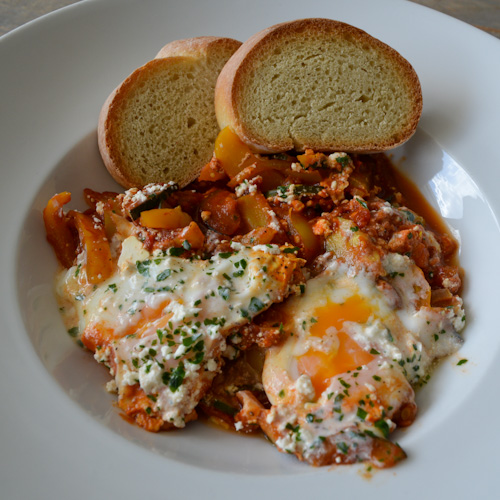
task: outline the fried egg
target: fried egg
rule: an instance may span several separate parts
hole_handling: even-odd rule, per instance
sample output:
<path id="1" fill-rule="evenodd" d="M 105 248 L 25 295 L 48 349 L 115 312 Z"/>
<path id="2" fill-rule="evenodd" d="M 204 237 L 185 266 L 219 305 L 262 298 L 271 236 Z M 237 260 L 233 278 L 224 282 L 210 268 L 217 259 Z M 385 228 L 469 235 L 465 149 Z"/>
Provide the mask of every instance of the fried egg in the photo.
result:
<path id="1" fill-rule="evenodd" d="M 170 251 L 149 253 L 134 235 L 123 241 L 116 271 L 110 278 L 96 285 L 85 285 L 80 278 L 77 265 L 63 271 L 58 279 L 57 294 L 63 307 L 66 322 L 86 347 L 95 352 L 95 359 L 109 367 L 119 398 L 119 406 L 147 430 L 157 431 L 161 428 L 182 427 L 195 417 L 195 408 L 221 367 L 221 357 L 226 349 L 226 337 L 233 330 L 251 321 L 254 316 L 287 297 L 302 278 L 301 267 L 304 262 L 292 253 L 282 253 L 276 244 L 259 249 L 238 245 L 232 252 L 218 253 L 208 260 L 183 258 Z"/>
<path id="2" fill-rule="evenodd" d="M 286 341 L 268 350 L 263 371 L 263 385 L 272 406 L 269 410 L 258 409 L 258 422 L 280 451 L 294 454 L 300 459 L 316 465 L 370 461 L 379 467 L 390 466 L 405 456 L 401 449 L 386 439 L 396 426 L 410 425 L 415 418 L 416 408 L 413 386 L 426 382 L 434 359 L 457 351 L 462 341 L 457 332 L 463 328 L 463 312 L 460 299 L 453 307 L 437 308 L 430 306 L 431 290 L 422 272 L 410 258 L 399 254 L 359 253 L 340 230 L 335 236 L 338 243 L 343 238 L 341 257 L 332 255 L 329 263 L 321 274 L 308 281 L 305 294 L 291 298 L 279 308 L 279 317 L 288 336 Z M 255 404 L 250 394 L 242 394 L 241 399 L 247 408 Z"/>

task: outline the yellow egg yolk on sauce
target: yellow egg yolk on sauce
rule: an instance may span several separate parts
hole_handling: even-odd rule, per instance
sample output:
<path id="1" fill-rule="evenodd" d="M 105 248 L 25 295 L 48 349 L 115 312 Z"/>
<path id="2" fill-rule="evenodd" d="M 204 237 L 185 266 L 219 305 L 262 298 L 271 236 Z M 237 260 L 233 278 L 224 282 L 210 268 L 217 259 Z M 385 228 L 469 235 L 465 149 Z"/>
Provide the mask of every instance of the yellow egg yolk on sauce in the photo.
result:
<path id="1" fill-rule="evenodd" d="M 371 307 L 358 295 L 354 295 L 342 303 L 335 303 L 330 301 L 324 306 L 317 308 L 314 315 L 316 321 L 310 328 L 309 335 L 317 337 L 323 337 L 329 328 L 334 327 L 337 331 L 338 342 L 330 352 L 326 352 L 311 348 L 305 353 L 297 358 L 297 365 L 299 373 L 308 375 L 318 396 L 329 386 L 331 378 L 338 375 L 367 364 L 375 358 L 360 347 L 343 329 L 344 322 L 348 321 L 362 324 L 367 322 L 373 312 Z"/>

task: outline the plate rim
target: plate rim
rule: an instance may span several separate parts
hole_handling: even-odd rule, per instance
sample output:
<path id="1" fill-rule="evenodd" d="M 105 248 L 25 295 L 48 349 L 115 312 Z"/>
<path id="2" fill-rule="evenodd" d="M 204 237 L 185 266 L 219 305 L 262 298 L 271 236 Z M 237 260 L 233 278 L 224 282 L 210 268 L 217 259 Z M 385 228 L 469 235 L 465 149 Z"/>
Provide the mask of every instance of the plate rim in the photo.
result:
<path id="1" fill-rule="evenodd" d="M 131 9 L 137 2 L 130 0 L 126 2 L 94 0 L 88 0 L 64 7 L 39 19 L 30 22 L 3 36 L 0 40 L 0 61 L 2 53 L 1 49 L 5 44 L 4 40 L 13 40 L 17 38 L 29 38 L 32 30 L 43 32 L 51 24 L 61 22 L 67 22 L 69 18 L 75 19 L 77 10 L 98 12 L 102 5 L 124 5 Z M 157 460 L 152 460 L 149 453 L 129 443 L 124 443 L 118 436 L 112 437 L 87 415 L 80 415 L 78 410 L 73 407 L 73 403 L 57 396 L 58 403 L 60 403 L 63 410 L 73 417 L 77 423 L 88 426 L 93 433 L 101 440 L 110 442 L 116 451 L 121 452 L 125 456 L 129 456 L 131 452 L 140 460 L 147 462 L 151 467 L 151 472 L 160 472 L 161 468 Z M 255 491 L 260 481 L 270 488 L 285 488 L 295 497 L 305 494 L 312 486 L 311 478 L 322 477 L 321 481 L 328 480 L 329 473 L 324 470 L 319 471 L 315 470 L 305 475 L 299 475 L 304 480 L 302 484 L 298 478 L 291 478 L 287 475 L 279 478 L 253 478 L 246 476 L 239 479 L 248 485 L 249 491 Z M 32 365 L 34 371 L 38 372 L 42 380 L 42 384 L 47 387 L 51 387 L 50 377 L 48 373 L 39 373 L 40 369 L 45 370 L 39 359 L 30 348 L 29 339 L 21 337 L 13 340 L 9 336 L 9 347 L 19 355 L 19 359 L 24 363 Z M 468 36 L 472 36 L 478 39 L 484 36 L 500 42 L 492 36 L 454 19 L 422 6 L 405 2 L 406 5 L 413 5 L 409 9 L 415 12 L 424 9 L 429 12 L 421 15 L 425 18 L 432 18 L 433 22 L 437 17 L 444 16 L 443 21 L 445 26 L 451 21 L 454 33 L 466 31 Z M 500 185 L 500 173 L 493 173 L 494 182 L 488 183 L 489 176 L 474 176 L 480 178 L 479 186 L 484 193 L 487 201 L 492 209 L 497 225 L 496 230 L 500 231 L 498 220 L 500 213 L 500 200 L 494 199 L 494 185 Z M 377 474 L 371 481 L 363 483 L 359 481 L 360 491 L 384 491 L 388 481 L 387 474 Z M 38 484 L 44 485 L 47 498 L 49 498 L 51 485 L 43 481 L 42 473 L 46 473 L 52 478 L 57 477 L 57 473 L 46 463 L 38 463 L 39 473 L 31 471 Z M 62 479 L 58 491 L 70 494 L 69 498 L 80 498 L 79 493 L 87 494 L 90 490 L 83 488 L 78 492 L 74 491 L 73 483 L 76 479 L 76 475 L 69 475 Z M 228 481 L 227 475 L 198 469 L 194 470 L 187 467 L 189 474 L 195 473 L 199 482 Z M 50 447 L 50 441 L 37 435 L 35 426 L 26 433 L 35 446 Z M 460 165 L 472 165 L 470 152 L 459 147 L 455 158 Z M 0 354 L 3 364 L 0 368 L 1 372 L 5 377 L 11 371 L 15 371 L 15 363 L 4 356 Z M 14 397 L 5 381 L 1 381 L 0 394 L 6 396 L 6 400 L 16 406 Z M 12 269 L 7 269 L 5 263 L 2 263 L 0 276 L 6 279 L 8 283 L 15 283 L 15 278 Z M 4 239 L 1 248 L 1 257 L 11 256 L 15 253 L 13 248 L 7 246 Z M 6 322 L 7 327 L 14 328 L 19 325 L 19 315 L 15 313 Z M 82 458 L 91 461 L 93 456 L 92 447 L 87 445 L 82 451 Z M 446 151 L 449 139 L 444 136 L 437 141 Z M 67 425 L 61 425 L 61 431 L 67 437 L 71 435 L 71 428 Z M 396 3 L 401 10 L 401 3 L 390 0 L 384 0 L 383 5 L 395 7 Z M 352 476 L 352 472 L 340 471 L 335 476 L 348 477 Z M 17 492 L 11 478 L 7 486 L 13 494 Z M 500 160 L 500 155 L 489 152 L 487 157 Z M 159 0 L 151 0 L 147 3 L 153 6 L 159 4 Z M 129 491 L 123 489 L 123 494 L 136 493 L 133 488 Z M 61 460 L 65 454 L 57 450 L 56 454 Z M 124 473 L 115 467 L 113 471 L 119 475 Z M 0 436 L 6 437 L 6 429 L 2 429 Z M 25 425 L 29 419 L 24 417 L 20 421 Z M 492 45 L 500 53 L 500 44 Z M 359 0 L 355 0 L 354 4 L 359 5 L 365 3 Z M 46 169 L 45 174 L 50 177 L 51 171 Z M 427 132 L 425 121 L 422 125 L 423 130 Z M 194 493 L 193 488 L 187 488 L 187 492 Z M 68 442 L 75 444 L 79 441 L 74 439 Z M 395 469 L 396 476 L 402 475 Z M 319 5 L 324 2 L 312 2 Z M 5 215 L 2 215 L 2 221 L 5 221 Z M 231 478 L 236 483 L 238 478 Z M 11 234 L 17 231 L 10 229 Z M 259 6 L 265 3 L 259 1 Z M 3 309 L 7 304 L 1 304 Z M 481 34 L 478 38 L 476 31 Z M 20 460 L 19 453 L 16 459 Z"/>

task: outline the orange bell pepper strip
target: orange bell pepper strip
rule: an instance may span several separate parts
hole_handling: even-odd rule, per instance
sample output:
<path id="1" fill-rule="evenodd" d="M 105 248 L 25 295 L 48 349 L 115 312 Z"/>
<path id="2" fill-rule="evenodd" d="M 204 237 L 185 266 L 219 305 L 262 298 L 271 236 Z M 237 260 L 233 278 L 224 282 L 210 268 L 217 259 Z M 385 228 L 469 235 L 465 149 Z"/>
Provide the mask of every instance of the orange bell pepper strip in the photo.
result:
<path id="1" fill-rule="evenodd" d="M 151 228 L 160 229 L 175 229 L 187 226 L 192 220 L 190 215 L 182 211 L 181 207 L 177 206 L 176 208 L 162 208 L 149 210 L 141 212 L 140 219 L 141 225 Z"/>
<path id="2" fill-rule="evenodd" d="M 63 206 L 71 200 L 71 194 L 68 192 L 63 192 L 53 196 L 48 202 L 43 211 L 43 218 L 48 241 L 54 249 L 58 261 L 66 268 L 70 268 L 73 264 L 76 255 L 77 243 L 76 235 L 72 229 L 72 221 L 63 211 Z"/>
<path id="3" fill-rule="evenodd" d="M 85 255 L 85 264 L 84 268 L 89 283 L 94 284 L 101 283 L 111 276 L 114 270 L 114 265 L 108 240 L 103 226 L 101 222 L 96 222 L 92 216 L 74 211 L 69 212 L 75 223 Z"/>
<path id="4" fill-rule="evenodd" d="M 175 236 L 174 241 L 174 246 L 184 246 L 186 240 L 189 244 L 191 249 L 195 250 L 203 247 L 205 239 L 205 236 L 196 222 L 192 221 L 188 226 L 180 230 L 179 234 Z"/>
<path id="5" fill-rule="evenodd" d="M 242 169 L 241 165 L 247 156 L 254 157 L 249 147 L 228 127 L 225 127 L 218 135 L 215 142 L 215 156 L 219 161 L 226 174 L 231 178 L 238 174 Z"/>

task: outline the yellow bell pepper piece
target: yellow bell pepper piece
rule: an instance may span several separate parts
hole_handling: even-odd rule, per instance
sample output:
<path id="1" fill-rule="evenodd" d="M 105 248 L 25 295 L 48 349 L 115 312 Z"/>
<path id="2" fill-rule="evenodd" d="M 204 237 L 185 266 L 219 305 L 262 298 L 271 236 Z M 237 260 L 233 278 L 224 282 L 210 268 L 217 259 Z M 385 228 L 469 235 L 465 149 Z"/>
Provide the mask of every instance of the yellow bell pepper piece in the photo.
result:
<path id="1" fill-rule="evenodd" d="M 149 210 L 141 212 L 140 221 L 142 226 L 158 229 L 175 229 L 187 226 L 192 220 L 189 214 L 183 212 L 180 206 L 173 208 L 162 208 Z"/>

